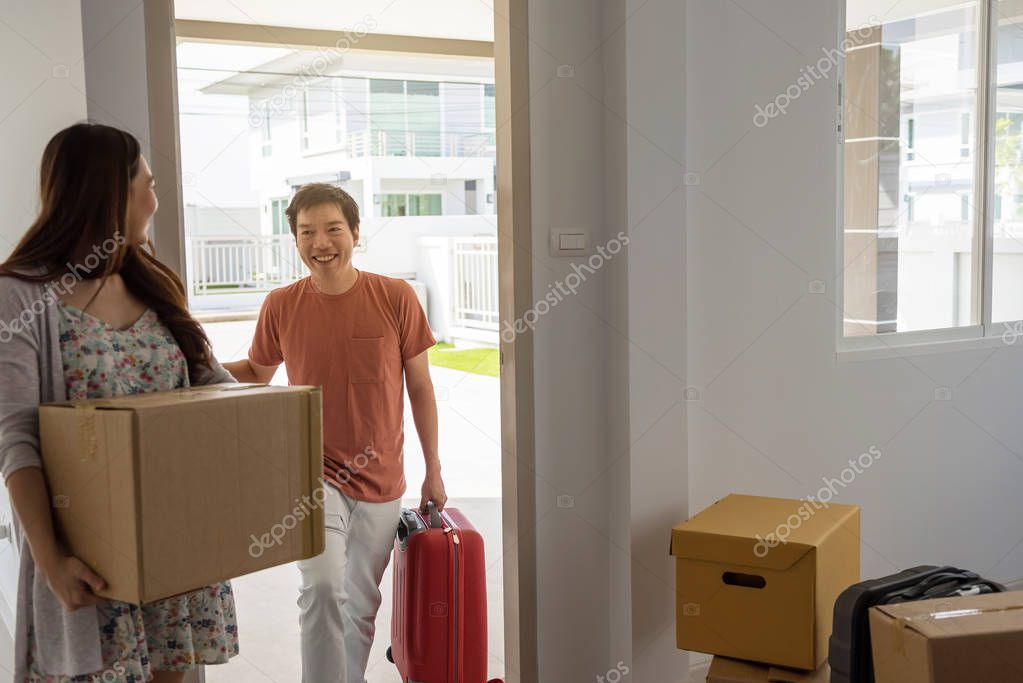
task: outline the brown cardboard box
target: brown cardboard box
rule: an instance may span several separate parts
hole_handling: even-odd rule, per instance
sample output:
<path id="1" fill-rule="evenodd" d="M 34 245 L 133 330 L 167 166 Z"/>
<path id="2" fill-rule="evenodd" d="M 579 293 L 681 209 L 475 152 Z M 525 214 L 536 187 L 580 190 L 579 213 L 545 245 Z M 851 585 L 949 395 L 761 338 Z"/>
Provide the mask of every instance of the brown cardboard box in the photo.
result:
<path id="1" fill-rule="evenodd" d="M 1004 683 L 1023 681 L 1023 591 L 927 600 L 871 608 L 869 616 L 876 683 Z"/>
<path id="2" fill-rule="evenodd" d="M 769 683 L 829 683 L 831 672 L 829 664 L 825 663 L 815 671 L 811 672 L 805 671 L 799 671 L 778 667 L 771 667 L 768 673 L 768 679 Z"/>
<path id="3" fill-rule="evenodd" d="M 835 599 L 846 588 L 860 580 L 859 507 L 732 494 L 673 528 L 671 551 L 676 558 L 676 599 L 677 643 L 678 648 L 799 669 L 814 670 L 826 660 Z"/>
<path id="4" fill-rule="evenodd" d="M 742 661 L 719 656 L 714 656 L 707 677 L 707 683 L 827 683 L 830 679 L 830 667 L 826 664 L 814 672 L 799 671 L 750 662 Z"/>
<path id="5" fill-rule="evenodd" d="M 272 566 L 318 555 L 324 548 L 324 521 L 320 483 L 322 472 L 322 426 L 320 389 L 313 387 L 273 387 L 261 385 L 220 384 L 173 391 L 41 405 L 39 410 L 41 451 L 58 527 L 71 551 L 107 581 L 104 597 L 142 604 Z"/>
<path id="6" fill-rule="evenodd" d="M 767 683 L 770 667 L 766 665 L 719 656 L 713 656 L 706 680 L 709 683 Z"/>

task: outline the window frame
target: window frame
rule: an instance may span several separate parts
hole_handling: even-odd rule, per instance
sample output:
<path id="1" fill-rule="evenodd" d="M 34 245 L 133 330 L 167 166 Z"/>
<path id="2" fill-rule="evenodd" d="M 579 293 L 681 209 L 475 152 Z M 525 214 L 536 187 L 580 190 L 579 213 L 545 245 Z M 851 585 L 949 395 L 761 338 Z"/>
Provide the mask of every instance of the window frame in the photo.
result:
<path id="1" fill-rule="evenodd" d="M 994 347 L 1006 344 L 1003 335 L 1023 328 L 1023 321 L 1015 320 L 992 324 L 994 168 L 994 122 L 997 115 L 997 0 L 977 0 L 977 72 L 976 115 L 971 123 L 975 141 L 973 165 L 977 198 L 973 214 L 973 242 L 971 271 L 972 297 L 970 308 L 971 324 L 962 326 L 854 336 L 845 336 L 844 324 L 845 281 L 844 274 L 844 202 L 844 123 L 846 80 L 846 63 L 844 51 L 840 51 L 838 74 L 838 107 L 835 235 L 836 239 L 836 314 L 835 318 L 836 360 L 842 362 Z M 840 47 L 846 39 L 846 1 L 840 5 L 837 39 Z"/>
<path id="2" fill-rule="evenodd" d="M 268 204 L 268 210 L 270 214 L 270 227 L 272 236 L 287 235 L 291 234 L 290 225 L 287 219 L 286 212 L 290 199 L 286 196 L 269 197 Z M 274 218 L 278 219 L 278 226 L 274 225 Z"/>
<path id="3" fill-rule="evenodd" d="M 382 192 L 380 195 L 381 199 L 380 206 L 380 217 L 389 219 L 413 217 L 436 217 L 445 215 L 443 212 L 443 193 L 437 192 L 397 191 L 395 192 Z M 439 213 L 434 214 L 410 213 L 413 196 L 420 202 L 424 198 L 429 198 L 431 202 L 435 198 L 439 203 L 438 207 Z M 388 197 L 404 197 L 404 207 L 407 212 L 403 215 L 388 215 L 384 213 L 384 207 L 387 206 Z"/>

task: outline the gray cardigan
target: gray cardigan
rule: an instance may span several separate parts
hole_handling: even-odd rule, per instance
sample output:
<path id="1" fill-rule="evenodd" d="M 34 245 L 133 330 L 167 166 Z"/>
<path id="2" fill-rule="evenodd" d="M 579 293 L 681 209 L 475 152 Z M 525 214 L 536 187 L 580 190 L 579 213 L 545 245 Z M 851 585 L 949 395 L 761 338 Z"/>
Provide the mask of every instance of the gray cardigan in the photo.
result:
<path id="1" fill-rule="evenodd" d="M 25 467 L 41 467 L 38 430 L 38 407 L 40 403 L 67 400 L 60 348 L 56 295 L 44 285 L 0 276 L 0 471 L 5 481 L 13 472 Z M 36 570 L 30 550 L 15 514 L 13 518 L 15 546 L 20 553 L 15 644 L 15 682 L 27 681 L 28 625 L 32 623 L 39 648 L 39 666 L 46 675 L 76 676 L 103 670 L 96 607 L 86 607 L 68 613 L 50 590 L 44 577 Z M 234 378 L 215 360 L 212 369 L 203 373 L 195 384 L 234 382 Z"/>

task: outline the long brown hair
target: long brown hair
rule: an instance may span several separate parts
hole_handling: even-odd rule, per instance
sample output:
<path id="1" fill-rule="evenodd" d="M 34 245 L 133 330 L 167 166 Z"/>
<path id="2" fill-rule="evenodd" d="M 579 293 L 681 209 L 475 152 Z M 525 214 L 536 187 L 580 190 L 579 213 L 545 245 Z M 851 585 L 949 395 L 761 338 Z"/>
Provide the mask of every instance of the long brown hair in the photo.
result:
<path id="1" fill-rule="evenodd" d="M 195 381 L 202 368 L 209 369 L 213 361 L 208 337 L 188 310 L 185 288 L 180 278 L 155 257 L 151 240 L 141 247 L 128 243 L 128 206 L 132 181 L 140 167 L 141 151 L 137 139 L 129 133 L 109 126 L 93 123 L 77 123 L 57 133 L 46 146 L 42 159 L 40 179 L 40 213 L 6 261 L 0 264 L 0 274 L 34 282 L 48 283 L 70 272 L 80 279 L 93 279 L 119 273 L 131 293 L 156 312 L 175 338 L 188 363 L 190 380 Z M 101 244 L 105 253 L 102 269 L 82 266 Z M 41 268 L 45 270 L 37 274 L 29 272 Z"/>

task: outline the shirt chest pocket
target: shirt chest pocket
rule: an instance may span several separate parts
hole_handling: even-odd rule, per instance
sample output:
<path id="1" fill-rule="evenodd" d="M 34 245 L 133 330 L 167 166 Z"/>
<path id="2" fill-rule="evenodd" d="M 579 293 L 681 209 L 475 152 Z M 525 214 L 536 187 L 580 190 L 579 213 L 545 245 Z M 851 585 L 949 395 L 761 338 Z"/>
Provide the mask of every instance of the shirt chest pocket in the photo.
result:
<path id="1" fill-rule="evenodd" d="M 384 381 L 385 346 L 385 337 L 351 338 L 350 343 L 350 381 L 357 384 L 380 383 Z"/>

